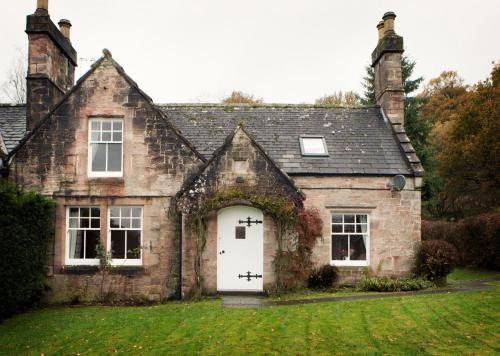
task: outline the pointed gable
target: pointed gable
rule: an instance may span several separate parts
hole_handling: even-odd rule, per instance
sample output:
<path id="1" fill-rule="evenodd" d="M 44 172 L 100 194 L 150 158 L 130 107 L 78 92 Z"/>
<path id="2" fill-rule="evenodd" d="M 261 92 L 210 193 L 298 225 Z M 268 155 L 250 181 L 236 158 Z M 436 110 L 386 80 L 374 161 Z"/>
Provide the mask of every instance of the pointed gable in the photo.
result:
<path id="1" fill-rule="evenodd" d="M 274 195 L 287 197 L 299 207 L 305 197 L 303 193 L 298 189 L 293 181 L 287 174 L 283 172 L 241 124 L 226 138 L 223 145 L 216 150 L 211 158 L 201 168 L 196 176 L 187 181 L 177 196 L 181 199 L 186 198 L 202 180 L 204 187 L 204 194 L 209 195 L 217 192 L 238 191 L 261 195 Z"/>
<path id="2" fill-rule="evenodd" d="M 9 155 L 13 160 L 14 175 L 25 185 L 36 187 L 45 192 L 78 192 L 82 194 L 100 194 L 104 192 L 108 194 L 165 194 L 174 195 L 180 187 L 187 173 L 193 171 L 205 160 L 166 118 L 163 112 L 156 108 L 152 101 L 124 71 L 106 49 L 103 55 L 50 113 L 46 115 Z M 122 167 L 121 181 L 111 187 L 104 186 L 102 180 L 96 184 L 88 184 L 91 180 L 89 158 L 89 125 L 92 120 L 120 120 L 123 124 Z"/>

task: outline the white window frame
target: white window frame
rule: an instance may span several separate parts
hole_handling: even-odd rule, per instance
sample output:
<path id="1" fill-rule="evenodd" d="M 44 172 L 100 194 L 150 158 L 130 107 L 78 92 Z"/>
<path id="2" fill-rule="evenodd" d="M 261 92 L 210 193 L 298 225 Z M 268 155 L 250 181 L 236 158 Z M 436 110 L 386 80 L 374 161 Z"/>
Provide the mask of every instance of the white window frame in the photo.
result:
<path id="1" fill-rule="evenodd" d="M 108 206 L 107 215 L 107 251 L 110 252 L 112 247 L 111 240 L 111 236 L 112 230 L 125 230 L 123 231 L 131 230 L 140 231 L 140 240 L 139 244 L 140 252 L 140 258 L 136 259 L 128 259 L 126 258 L 122 259 L 112 258 L 110 263 L 114 266 L 143 266 L 143 239 L 144 217 L 144 206 L 138 205 L 114 205 L 112 206 Z M 140 229 L 136 228 L 111 228 L 110 224 L 111 220 L 111 208 L 141 208 L 141 225 Z M 125 239 L 125 258 L 127 252 L 126 243 L 127 239 Z"/>
<path id="2" fill-rule="evenodd" d="M 335 266 L 339 266 L 364 267 L 370 265 L 370 244 L 371 236 L 370 219 L 370 214 L 366 212 L 335 211 L 330 213 L 330 222 L 329 220 L 330 228 L 330 265 Z M 356 215 L 367 215 L 367 229 L 366 236 L 367 236 L 365 249 L 366 249 L 366 260 L 333 260 L 333 240 L 335 235 L 364 235 L 364 233 L 333 233 L 332 215 L 355 215 L 356 220 Z M 348 248 L 349 250 L 350 239 L 349 237 L 348 242 Z"/>
<path id="3" fill-rule="evenodd" d="M 99 260 L 97 257 L 92 259 L 85 259 L 87 258 L 79 259 L 71 258 L 69 257 L 70 247 L 69 241 L 70 235 L 70 230 L 88 230 L 99 231 L 99 236 L 101 239 L 102 217 L 101 212 L 101 208 L 98 206 L 85 205 L 83 206 L 72 205 L 66 207 L 66 221 L 65 244 L 65 265 L 71 265 L 69 266 L 80 265 L 99 265 Z M 95 208 L 99 209 L 99 214 L 100 224 L 99 228 L 91 228 L 91 221 L 89 221 L 89 228 L 70 228 L 70 210 L 71 208 Z M 80 221 L 80 216 L 79 216 L 77 221 Z M 91 215 L 91 212 L 88 213 Z M 80 215 L 80 209 L 79 210 Z"/>
<path id="4" fill-rule="evenodd" d="M 89 119 L 88 126 L 88 145 L 87 149 L 88 157 L 88 177 L 123 177 L 124 153 L 124 119 L 94 118 Z M 92 152 L 91 145 L 94 143 L 106 143 L 109 141 L 92 141 L 91 135 L 92 131 L 91 127 L 93 122 L 101 122 L 101 128 L 102 126 L 102 122 L 111 122 L 111 126 L 113 127 L 113 123 L 118 122 L 122 124 L 122 128 L 121 135 L 122 133 L 121 141 L 110 141 L 109 143 L 121 143 L 121 164 L 120 171 L 92 171 Z M 106 155 L 106 167 L 108 163 L 108 159 Z M 107 155 L 107 149 L 106 152 Z"/>
<path id="5" fill-rule="evenodd" d="M 325 157 L 329 156 L 327 145 L 324 136 L 318 135 L 301 135 L 299 138 L 300 146 L 301 150 L 301 154 L 304 156 L 321 157 Z M 324 153 L 308 153 L 305 151 L 303 139 L 319 139 L 323 142 Z"/>

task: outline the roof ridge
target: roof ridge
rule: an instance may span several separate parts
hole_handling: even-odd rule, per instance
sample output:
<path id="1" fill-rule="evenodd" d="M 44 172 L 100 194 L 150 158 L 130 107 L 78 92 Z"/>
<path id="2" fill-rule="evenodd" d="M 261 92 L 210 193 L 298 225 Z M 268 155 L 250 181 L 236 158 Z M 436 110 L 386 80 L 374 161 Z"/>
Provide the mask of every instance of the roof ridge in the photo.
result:
<path id="1" fill-rule="evenodd" d="M 379 105 L 355 106 L 346 106 L 326 105 L 312 104 L 276 103 L 246 104 L 245 103 L 237 104 L 208 103 L 207 103 L 155 103 L 156 106 L 163 107 L 219 107 L 223 108 L 232 107 L 259 108 L 273 107 L 280 108 L 327 108 L 350 109 L 372 109 L 379 108 Z"/>

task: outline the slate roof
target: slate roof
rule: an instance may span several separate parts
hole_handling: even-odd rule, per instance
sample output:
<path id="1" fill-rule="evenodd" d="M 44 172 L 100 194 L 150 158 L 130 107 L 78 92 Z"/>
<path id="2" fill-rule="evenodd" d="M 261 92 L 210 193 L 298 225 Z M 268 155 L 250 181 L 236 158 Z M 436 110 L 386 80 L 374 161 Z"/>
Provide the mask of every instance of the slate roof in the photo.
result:
<path id="1" fill-rule="evenodd" d="M 167 104 L 157 105 L 180 132 L 206 159 L 210 158 L 216 149 L 223 145 L 226 138 L 233 133 L 238 124 L 242 123 L 255 140 L 286 174 L 332 174 L 349 175 L 353 174 L 378 175 L 392 175 L 396 174 L 413 175 L 414 173 L 390 125 L 385 121 L 379 107 L 351 108 L 319 107 L 310 105 L 272 105 L 250 106 L 246 105 L 228 106 L 213 104 Z M 9 153 L 26 134 L 25 130 L 26 110 L 24 105 L 0 104 L 0 133 Z M 325 137 L 329 157 L 305 157 L 301 155 L 299 135 L 320 135 Z"/>
<path id="2" fill-rule="evenodd" d="M 203 155 L 208 159 L 224 142 L 225 138 L 233 132 L 240 122 L 253 135 L 256 141 L 275 162 L 288 174 L 334 174 L 345 175 L 356 174 L 375 175 L 414 174 L 390 125 L 384 119 L 379 107 L 349 108 L 318 107 L 310 105 L 297 105 L 231 106 L 203 104 L 168 104 L 159 106 L 180 131 L 195 147 Z M 304 157 L 301 153 L 299 135 L 318 135 L 325 136 L 329 157 Z"/>
<path id="3" fill-rule="evenodd" d="M 25 105 L 0 104 L 0 143 L 2 140 L 8 153 L 12 150 L 26 134 L 26 109 Z"/>

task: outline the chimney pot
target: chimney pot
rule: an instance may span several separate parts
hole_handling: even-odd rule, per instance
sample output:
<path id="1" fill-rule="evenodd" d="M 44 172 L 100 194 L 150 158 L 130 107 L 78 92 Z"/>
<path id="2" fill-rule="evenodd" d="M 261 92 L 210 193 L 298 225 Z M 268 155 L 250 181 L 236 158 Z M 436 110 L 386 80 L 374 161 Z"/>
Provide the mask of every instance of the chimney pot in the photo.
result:
<path id="1" fill-rule="evenodd" d="M 63 35 L 63 36 L 69 40 L 70 40 L 70 30 L 71 26 L 72 26 L 70 21 L 66 19 L 61 19 L 58 24 L 59 24 L 59 27 L 60 31 Z"/>
<path id="2" fill-rule="evenodd" d="M 384 22 L 384 32 L 390 32 L 388 31 L 394 32 L 394 21 L 396 17 L 395 13 L 393 12 L 386 12 L 383 16 L 382 18 Z"/>
<path id="3" fill-rule="evenodd" d="M 48 14 L 48 0 L 37 0 L 37 7 L 36 11 L 37 13 L 41 13 Z"/>
<path id="4" fill-rule="evenodd" d="M 381 40 L 384 36 L 385 32 L 384 25 L 384 21 L 380 21 L 377 25 L 378 33 L 378 39 Z"/>

